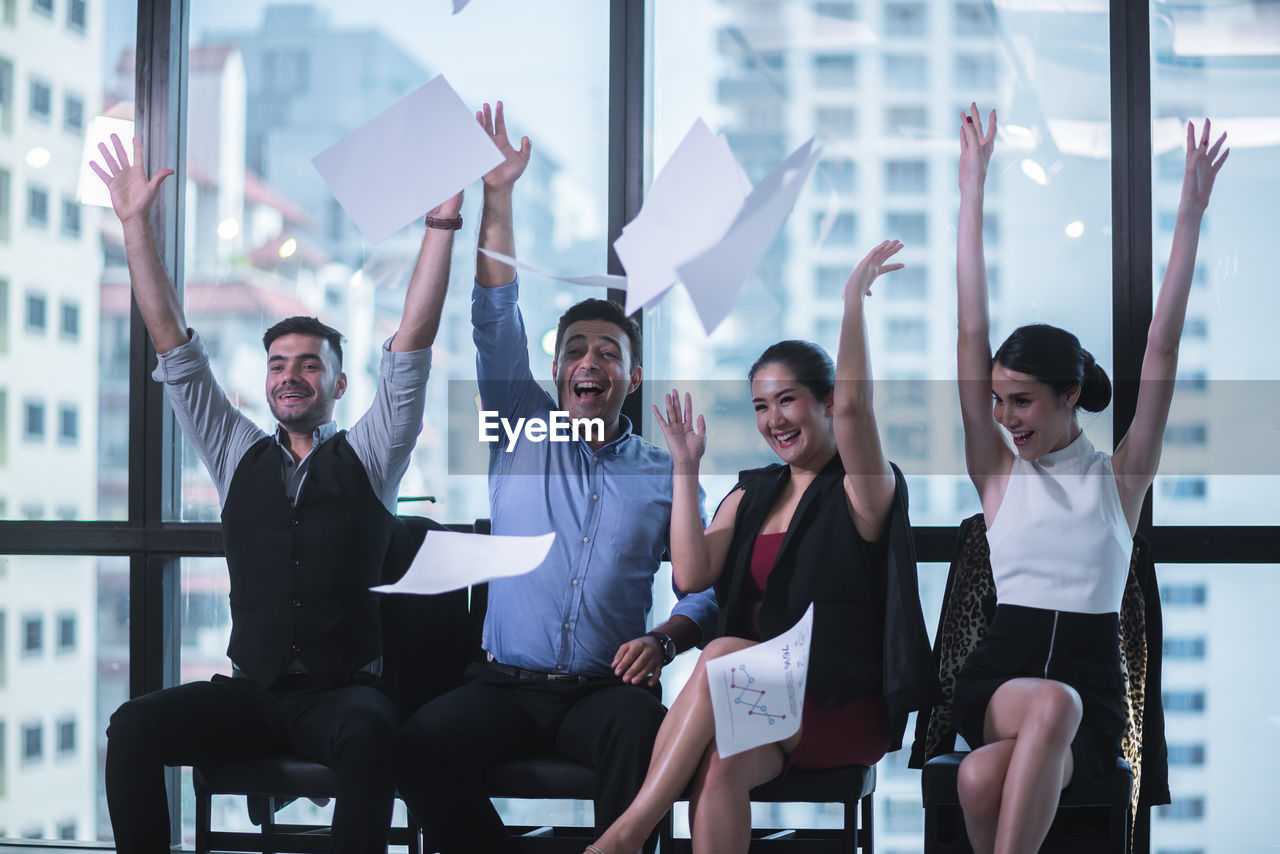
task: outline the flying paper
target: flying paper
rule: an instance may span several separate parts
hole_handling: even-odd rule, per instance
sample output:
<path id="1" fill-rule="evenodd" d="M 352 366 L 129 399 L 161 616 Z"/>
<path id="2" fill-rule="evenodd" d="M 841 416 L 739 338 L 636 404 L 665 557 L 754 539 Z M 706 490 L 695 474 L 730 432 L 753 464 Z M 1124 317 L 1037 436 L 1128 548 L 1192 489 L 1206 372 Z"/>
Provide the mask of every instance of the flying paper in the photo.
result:
<path id="1" fill-rule="evenodd" d="M 371 587 L 374 592 L 391 593 L 436 594 L 460 589 L 491 580 L 523 574 L 537 568 L 547 556 L 555 537 L 554 532 L 534 537 L 472 534 L 434 530 L 428 532 L 422 545 L 404 576 L 396 583 Z"/>
<path id="2" fill-rule="evenodd" d="M 441 74 L 311 160 L 332 192 L 369 242 L 377 244 L 444 201 L 502 162 L 504 157 Z"/>
<path id="3" fill-rule="evenodd" d="M 784 740 L 799 731 L 806 683 L 814 606 L 810 605 L 796 626 L 772 640 L 707 661 L 706 667 L 715 723 L 716 749 L 721 757 L 727 757 L 755 747 Z"/>
<path id="4" fill-rule="evenodd" d="M 560 276 L 547 272 L 507 255 L 486 249 L 480 248 L 480 252 L 499 261 L 541 277 L 576 285 L 622 289 L 627 287 L 627 277 L 615 275 Z"/>
<path id="5" fill-rule="evenodd" d="M 90 168 L 90 161 L 102 158 L 98 147 L 99 143 L 105 143 L 109 151 L 115 152 L 110 139 L 113 133 L 118 135 L 132 158 L 132 150 L 130 141 L 134 135 L 134 124 L 132 120 L 99 115 L 93 118 L 89 124 L 80 165 L 76 196 L 80 203 L 105 207 L 112 207 L 108 187 Z"/>
<path id="6" fill-rule="evenodd" d="M 816 163 L 820 150 L 811 138 L 770 173 L 754 191 L 723 136 L 715 136 L 699 118 L 655 179 L 640 212 L 625 228 L 613 245 L 627 273 L 627 313 L 654 304 L 677 280 L 684 283 L 708 335 L 721 323 L 794 205 L 804 182 Z M 715 268 L 726 260 L 730 261 L 724 269 Z"/>

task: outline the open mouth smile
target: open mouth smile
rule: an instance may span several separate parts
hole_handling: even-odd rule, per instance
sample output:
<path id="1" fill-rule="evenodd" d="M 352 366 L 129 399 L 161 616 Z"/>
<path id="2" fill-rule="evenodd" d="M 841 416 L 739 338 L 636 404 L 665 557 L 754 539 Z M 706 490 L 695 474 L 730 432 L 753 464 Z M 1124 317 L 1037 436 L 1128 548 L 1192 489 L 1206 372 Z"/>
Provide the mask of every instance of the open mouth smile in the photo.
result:
<path id="1" fill-rule="evenodd" d="M 774 432 L 773 437 L 778 446 L 783 448 L 792 446 L 798 441 L 800 434 L 800 429 L 794 429 L 786 432 Z"/>

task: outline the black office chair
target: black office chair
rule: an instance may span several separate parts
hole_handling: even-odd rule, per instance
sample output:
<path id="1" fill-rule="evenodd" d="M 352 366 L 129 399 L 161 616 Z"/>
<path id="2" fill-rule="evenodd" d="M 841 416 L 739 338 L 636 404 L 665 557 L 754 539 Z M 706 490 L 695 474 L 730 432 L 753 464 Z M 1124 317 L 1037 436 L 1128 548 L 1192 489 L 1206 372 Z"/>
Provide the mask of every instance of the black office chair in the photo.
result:
<path id="1" fill-rule="evenodd" d="M 213 851 L 297 852 L 303 854 L 329 851 L 328 827 L 275 823 L 275 812 L 293 799 L 303 797 L 326 799 L 337 795 L 337 773 L 323 765 L 296 757 L 282 757 L 224 764 L 205 764 L 192 769 L 196 801 L 196 851 L 201 854 Z M 471 658 L 467 590 L 431 596 L 383 596 L 380 605 L 384 647 L 383 680 L 403 717 L 408 715 L 432 698 L 461 684 L 466 663 Z M 384 566 L 383 579 L 390 584 L 404 574 L 428 531 L 445 529 L 431 519 L 399 516 Z M 216 831 L 211 828 L 213 795 L 247 795 L 250 818 L 261 832 Z M 407 826 L 391 828 L 390 844 L 407 846 L 411 854 L 421 854 L 420 830 L 410 815 Z"/>

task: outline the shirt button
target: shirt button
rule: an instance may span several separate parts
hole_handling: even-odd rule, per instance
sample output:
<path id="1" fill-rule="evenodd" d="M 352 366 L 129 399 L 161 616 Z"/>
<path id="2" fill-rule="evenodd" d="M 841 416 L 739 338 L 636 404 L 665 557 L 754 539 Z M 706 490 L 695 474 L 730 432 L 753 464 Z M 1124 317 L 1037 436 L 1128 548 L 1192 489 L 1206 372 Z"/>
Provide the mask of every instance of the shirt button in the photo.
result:
<path id="1" fill-rule="evenodd" d="M 591 497 L 593 501 L 598 501 L 599 499 L 599 495 L 594 493 Z"/>
<path id="2" fill-rule="evenodd" d="M 295 655 L 301 652 L 300 645 L 295 644 L 290 648 Z"/>
<path id="3" fill-rule="evenodd" d="M 298 608 L 296 607 L 301 607 L 302 604 L 301 601 L 295 599 L 291 603 L 293 607 Z"/>
<path id="4" fill-rule="evenodd" d="M 297 559 L 292 559 L 290 562 L 291 566 L 292 566 L 296 567 L 300 565 L 300 561 Z"/>
<path id="5" fill-rule="evenodd" d="M 589 537 L 588 537 L 583 536 L 582 541 L 584 543 L 589 543 Z"/>
<path id="6" fill-rule="evenodd" d="M 573 579 L 572 579 L 571 583 L 573 586 L 577 586 L 579 584 L 579 580 L 575 578 Z"/>
<path id="7" fill-rule="evenodd" d="M 599 462 L 599 458 L 598 456 L 594 456 L 593 458 L 593 462 Z"/>
<path id="8" fill-rule="evenodd" d="M 296 527 L 300 524 L 300 520 L 296 518 L 292 518 L 291 520 L 291 524 Z"/>
<path id="9" fill-rule="evenodd" d="M 567 622 L 563 624 L 563 628 L 565 629 L 569 629 L 571 625 Z"/>

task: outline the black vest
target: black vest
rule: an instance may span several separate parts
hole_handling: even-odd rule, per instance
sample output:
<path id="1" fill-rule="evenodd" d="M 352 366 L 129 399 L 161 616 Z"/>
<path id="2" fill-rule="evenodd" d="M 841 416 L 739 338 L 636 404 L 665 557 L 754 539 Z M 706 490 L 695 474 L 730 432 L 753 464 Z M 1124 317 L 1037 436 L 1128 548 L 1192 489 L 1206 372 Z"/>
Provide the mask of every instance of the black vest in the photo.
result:
<path id="1" fill-rule="evenodd" d="M 364 468 L 342 432 L 315 449 L 295 508 L 286 497 L 279 446 L 271 435 L 251 446 L 235 470 L 221 517 L 230 578 L 231 636 L 227 655 L 248 677 L 264 687 L 273 683 L 296 657 L 320 684 L 337 684 L 382 653 L 377 595 L 368 588 L 378 585 L 394 519 L 374 493 Z"/>

